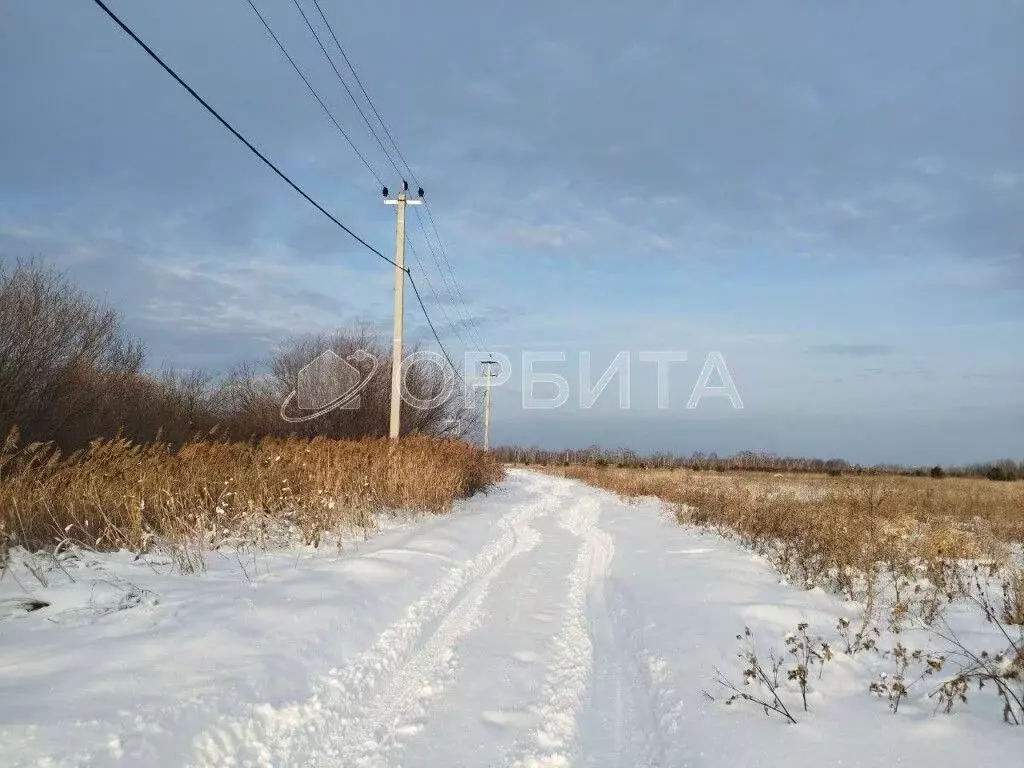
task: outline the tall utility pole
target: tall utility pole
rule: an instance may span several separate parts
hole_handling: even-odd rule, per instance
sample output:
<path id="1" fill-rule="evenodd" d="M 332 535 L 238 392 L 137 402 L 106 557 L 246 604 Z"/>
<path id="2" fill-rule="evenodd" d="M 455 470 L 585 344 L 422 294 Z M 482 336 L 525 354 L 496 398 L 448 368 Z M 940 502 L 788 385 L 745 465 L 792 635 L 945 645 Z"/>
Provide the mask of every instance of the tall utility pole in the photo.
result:
<path id="1" fill-rule="evenodd" d="M 484 375 L 486 380 L 485 397 L 484 436 L 484 451 L 489 450 L 490 438 L 491 389 L 491 379 L 494 375 L 491 366 L 499 364 L 494 360 L 485 360 L 481 362 L 484 367 Z"/>
<path id="2" fill-rule="evenodd" d="M 392 378 L 389 433 L 391 439 L 399 438 L 401 402 L 404 311 L 404 281 L 406 270 L 404 264 L 405 238 L 405 222 L 406 206 L 422 204 L 423 188 L 418 189 L 419 199 L 410 200 L 407 196 L 408 183 L 403 180 L 403 189 L 395 199 L 389 199 L 387 186 L 382 189 L 385 204 L 395 205 L 397 217 L 396 230 L 394 310 L 394 327 L 392 361 Z"/>

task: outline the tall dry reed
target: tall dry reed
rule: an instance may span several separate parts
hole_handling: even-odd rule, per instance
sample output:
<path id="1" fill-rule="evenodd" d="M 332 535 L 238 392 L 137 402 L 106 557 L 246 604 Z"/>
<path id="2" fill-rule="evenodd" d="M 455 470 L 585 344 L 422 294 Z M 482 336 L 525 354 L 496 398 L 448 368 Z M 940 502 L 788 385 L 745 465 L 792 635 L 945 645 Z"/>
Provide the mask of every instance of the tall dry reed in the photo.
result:
<path id="1" fill-rule="evenodd" d="M 307 542 L 318 542 L 325 533 L 345 527 L 370 525 L 373 513 L 387 509 L 409 509 L 437 514 L 448 510 L 454 500 L 472 495 L 501 477 L 502 467 L 491 456 L 463 442 L 415 436 L 395 443 L 382 438 L 351 441 L 325 439 L 268 438 L 256 443 L 194 440 L 177 449 L 165 444 L 136 445 L 124 440 L 100 440 L 66 458 L 48 444 L 19 445 L 13 432 L 0 451 L 0 531 L 10 544 L 34 549 L 52 547 L 59 541 L 72 542 L 99 549 L 146 550 L 154 540 L 178 540 L 198 536 L 208 541 L 253 534 L 253 530 L 281 521 L 298 529 Z"/>

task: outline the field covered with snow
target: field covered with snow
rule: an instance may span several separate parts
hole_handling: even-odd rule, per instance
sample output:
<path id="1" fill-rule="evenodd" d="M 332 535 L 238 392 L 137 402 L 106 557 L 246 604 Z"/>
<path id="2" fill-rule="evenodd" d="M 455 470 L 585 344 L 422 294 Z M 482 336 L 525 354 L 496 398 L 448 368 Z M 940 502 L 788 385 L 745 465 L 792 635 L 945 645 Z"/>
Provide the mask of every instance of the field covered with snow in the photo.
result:
<path id="1" fill-rule="evenodd" d="M 457 505 L 453 515 L 394 521 L 367 540 L 350 539 L 340 548 L 282 547 L 263 552 L 207 551 L 205 572 L 187 575 L 155 556 L 69 550 L 55 560 L 14 554 L 0 587 L 0 765 L 9 766 L 461 766 L 876 766 L 1015 765 L 1024 751 L 1024 728 L 1003 724 L 1002 701 L 991 688 L 971 692 L 946 715 L 933 692 L 953 675 L 953 660 L 919 680 L 916 670 L 949 651 L 933 633 L 908 627 L 898 638 L 887 628 L 851 649 L 863 606 L 821 590 L 791 587 L 767 559 L 718 534 L 681 525 L 653 498 L 632 503 L 575 481 L 514 469 L 502 484 Z M 999 628 L 972 611 L 953 607 L 943 621 L 968 648 L 995 651 L 1008 645 Z M 894 714 L 885 687 L 900 670 L 900 644 L 921 658 L 905 665 L 907 691 Z M 789 713 L 796 723 L 747 699 L 728 704 L 732 687 Z M 770 680 L 759 681 L 753 655 Z"/>

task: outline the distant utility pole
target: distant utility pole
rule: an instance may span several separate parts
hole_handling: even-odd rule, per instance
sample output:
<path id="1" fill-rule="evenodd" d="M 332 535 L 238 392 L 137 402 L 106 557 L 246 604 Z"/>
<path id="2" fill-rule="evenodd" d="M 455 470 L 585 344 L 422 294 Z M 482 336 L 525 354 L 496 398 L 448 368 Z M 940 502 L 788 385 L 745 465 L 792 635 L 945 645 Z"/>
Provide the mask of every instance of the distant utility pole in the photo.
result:
<path id="1" fill-rule="evenodd" d="M 484 443 L 484 451 L 489 450 L 490 438 L 491 391 L 491 379 L 494 375 L 491 365 L 498 365 L 497 361 L 493 360 L 484 360 L 482 363 L 484 367 L 484 375 L 486 380 L 485 397 Z"/>
<path id="2" fill-rule="evenodd" d="M 382 189 L 385 204 L 396 206 L 397 221 L 396 226 L 394 320 L 391 402 L 389 433 L 391 439 L 399 438 L 401 404 L 404 309 L 404 281 L 406 270 L 404 264 L 405 238 L 405 225 L 406 205 L 422 205 L 424 192 L 421 187 L 418 191 L 419 199 L 407 199 L 408 183 L 403 180 L 403 189 L 395 199 L 389 199 L 387 186 Z"/>

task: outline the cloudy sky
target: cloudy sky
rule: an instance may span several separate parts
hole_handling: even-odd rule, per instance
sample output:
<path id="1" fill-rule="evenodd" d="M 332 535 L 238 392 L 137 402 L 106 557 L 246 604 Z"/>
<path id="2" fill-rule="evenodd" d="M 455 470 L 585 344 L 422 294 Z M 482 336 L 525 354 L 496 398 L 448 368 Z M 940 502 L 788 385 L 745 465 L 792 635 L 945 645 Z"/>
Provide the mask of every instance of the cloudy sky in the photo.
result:
<path id="1" fill-rule="evenodd" d="M 757 449 L 867 461 L 952 462 L 1024 454 L 1024 7 L 1020 0 L 733 1 L 527 2 L 444 0 L 407 4 L 321 0 L 321 5 L 428 197 L 460 287 L 453 301 L 414 216 L 409 235 L 424 266 L 409 256 L 453 357 L 478 344 L 511 360 L 511 379 L 496 390 L 494 441 L 558 446 L 593 444 L 679 451 Z M 0 258 L 41 257 L 122 310 L 129 329 L 147 342 L 151 365 L 224 370 L 241 359 L 263 359 L 287 335 L 359 321 L 390 326 L 391 269 L 338 230 L 261 165 L 87 0 L 0 0 Z M 378 184 L 297 77 L 245 0 L 109 0 L 110 6 L 231 121 L 340 219 L 385 253 L 394 247 L 393 209 L 382 204 Z M 374 169 L 394 189 L 399 179 L 348 99 L 291 0 L 254 0 Z M 567 404 L 555 410 L 523 409 L 523 352 L 565 355 L 534 369 L 564 376 L 571 386 Z M 580 353 L 589 352 L 594 381 L 620 351 L 630 355 L 630 410 L 621 410 L 615 380 L 593 408 L 580 408 Z M 744 408 L 712 396 L 685 408 L 708 355 L 720 351 Z M 688 359 L 669 368 L 669 408 L 657 409 L 655 365 L 639 361 L 644 351 L 684 351 Z M 408 314 L 411 337 L 426 340 L 428 331 L 413 304 Z"/>

